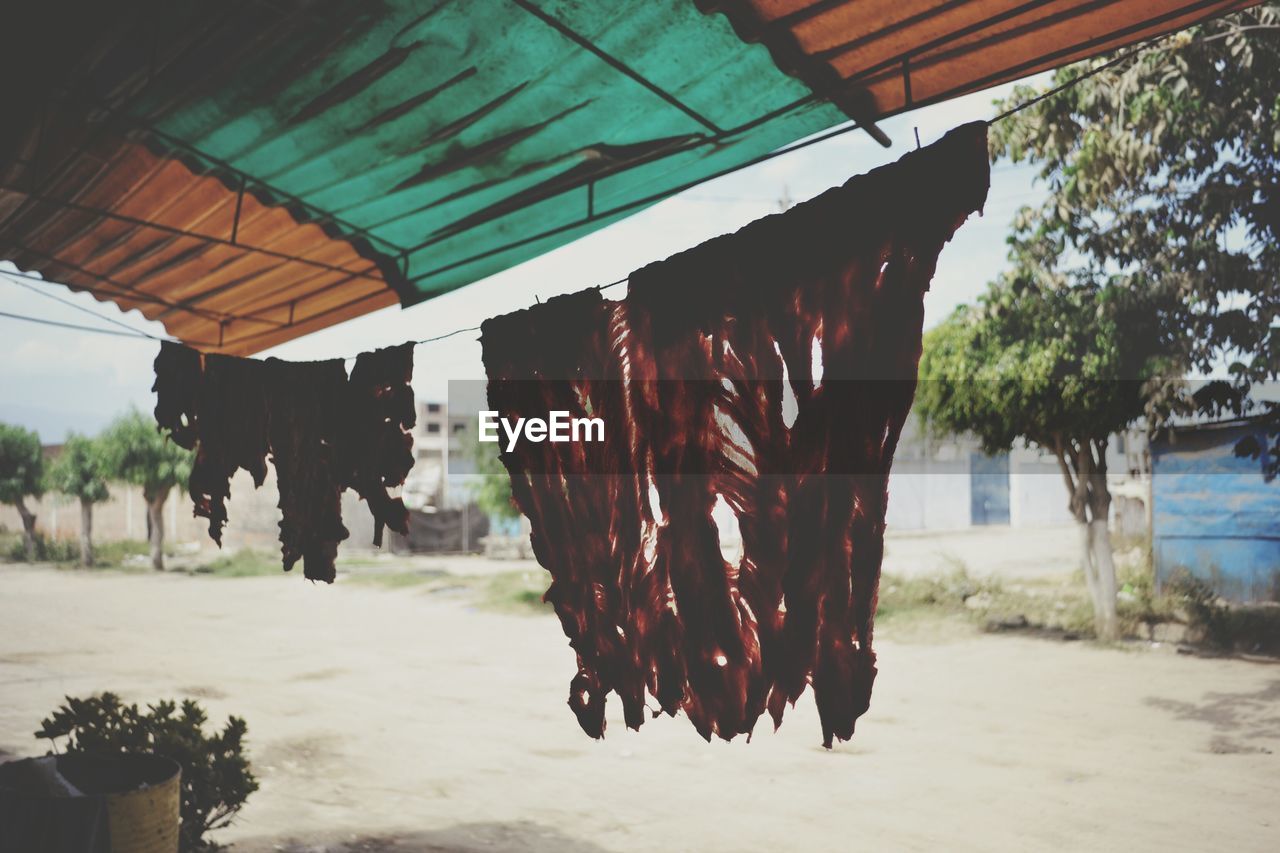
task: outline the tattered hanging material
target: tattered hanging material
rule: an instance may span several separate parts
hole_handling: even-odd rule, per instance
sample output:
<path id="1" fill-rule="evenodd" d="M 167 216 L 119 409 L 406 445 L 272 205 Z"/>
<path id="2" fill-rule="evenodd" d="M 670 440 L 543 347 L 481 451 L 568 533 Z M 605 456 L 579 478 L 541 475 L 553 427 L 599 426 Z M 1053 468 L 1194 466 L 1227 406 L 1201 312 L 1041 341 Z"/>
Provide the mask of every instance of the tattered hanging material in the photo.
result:
<path id="1" fill-rule="evenodd" d="M 269 376 L 262 363 L 234 357 L 214 354 L 206 356 L 198 386 L 196 422 L 196 457 L 193 463 L 189 485 L 195 515 L 209 519 L 209 535 L 221 547 L 223 527 L 227 520 L 225 502 L 230 496 L 230 481 L 238 468 L 249 472 L 256 486 L 261 486 L 266 476 L 266 456 L 269 450 L 268 417 Z M 162 356 L 165 348 L 177 348 L 169 344 L 162 344 Z M 157 421 L 161 405 L 157 403 Z"/>
<path id="2" fill-rule="evenodd" d="M 347 377 L 342 360 L 294 363 L 269 358 L 263 368 L 270 378 L 269 431 L 272 461 L 276 470 L 281 514 L 280 535 L 284 568 L 289 571 L 299 559 L 303 560 L 305 578 L 331 583 L 335 578 L 335 562 L 338 543 L 350 536 L 341 519 L 343 435 L 351 413 L 347 406 Z"/>
<path id="3" fill-rule="evenodd" d="M 668 714 L 683 709 L 703 737 L 749 734 L 765 709 L 779 725 L 785 708 L 812 683 L 826 743 L 852 736 L 855 721 L 868 707 L 875 668 L 872 627 L 883 547 L 887 481 L 896 441 L 913 399 L 923 320 L 923 302 L 940 250 L 962 222 L 985 202 L 989 179 L 984 124 L 952 130 L 944 139 L 806 203 L 634 273 L 623 302 L 606 302 L 595 292 L 577 294 L 486 322 L 481 332 L 492 407 L 503 417 L 545 417 L 555 409 L 604 419 L 605 442 L 520 443 L 502 453 L 518 507 L 530 518 L 535 554 L 553 578 L 547 594 L 578 657 L 569 702 L 587 734 L 603 734 L 607 693 L 618 693 L 628 726 L 641 725 L 647 693 Z M 737 518 L 743 553 L 734 565 L 724 559 L 713 509 L 721 498 Z M 789 425 L 783 408 L 787 383 L 797 410 Z"/>
<path id="4" fill-rule="evenodd" d="M 386 491 L 402 484 L 413 464 L 411 429 L 415 420 L 411 387 L 413 348 L 408 344 L 360 355 L 349 380 L 342 360 L 296 363 L 273 359 L 259 361 L 215 354 L 203 355 L 182 345 L 164 342 L 156 361 L 157 423 L 179 445 L 196 451 L 189 486 L 196 515 L 209 519 L 210 535 L 220 546 L 231 479 L 239 468 L 249 473 L 258 487 L 264 482 L 268 455 L 276 470 L 281 513 L 280 536 L 285 570 L 302 560 L 306 578 L 333 582 L 337 544 L 349 536 L 341 517 L 341 491 L 352 487 L 367 501 L 375 521 L 375 544 L 380 544 L 383 525 L 407 534 L 408 511 Z"/>
<path id="5" fill-rule="evenodd" d="M 350 458 L 345 461 L 349 474 L 348 484 L 367 502 L 375 520 L 373 544 L 381 547 L 384 525 L 402 533 L 407 532 L 408 512 L 401 498 L 391 498 L 387 489 L 403 484 L 414 463 L 411 431 L 416 421 L 415 399 L 411 384 L 414 346 L 411 342 L 360 354 L 356 360 L 349 379 L 349 431 L 344 445 Z"/>
<path id="6" fill-rule="evenodd" d="M 627 432 L 606 430 L 604 442 L 522 443 L 501 458 L 511 476 L 513 499 L 532 522 L 531 545 L 539 562 L 552 571 L 553 581 L 544 598 L 552 604 L 578 657 L 578 672 L 571 685 L 569 703 L 584 730 L 596 738 L 604 732 L 604 700 L 611 690 L 621 697 L 629 726 L 639 726 L 643 720 L 646 682 L 644 664 L 654 652 L 670 646 L 667 637 L 652 650 L 645 647 L 652 625 L 649 616 L 661 619 L 662 602 L 650 600 L 666 591 L 647 588 L 635 576 L 644 566 L 641 553 L 644 534 L 652 535 L 646 500 L 633 476 Z M 607 425 L 625 423 L 628 419 L 623 367 L 618 350 L 617 303 L 606 302 L 595 290 L 550 299 L 546 304 L 486 321 L 481 329 L 490 407 L 505 418 L 565 411 L 575 418 L 598 417 Z"/>

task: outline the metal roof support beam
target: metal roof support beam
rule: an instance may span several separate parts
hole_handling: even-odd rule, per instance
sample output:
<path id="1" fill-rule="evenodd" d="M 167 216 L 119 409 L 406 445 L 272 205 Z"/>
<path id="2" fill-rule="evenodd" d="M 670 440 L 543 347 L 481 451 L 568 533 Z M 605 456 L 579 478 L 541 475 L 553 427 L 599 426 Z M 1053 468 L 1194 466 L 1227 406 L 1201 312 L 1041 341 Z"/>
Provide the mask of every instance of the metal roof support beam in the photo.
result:
<path id="1" fill-rule="evenodd" d="M 368 272 L 355 272 L 346 268 L 288 253 L 275 251 L 264 247 L 235 243 L 227 239 L 149 221 L 63 199 L 58 199 L 17 188 L 0 185 L 0 192 L 15 192 L 41 203 L 48 204 L 98 217 L 122 222 L 143 228 L 150 228 L 177 236 L 201 241 L 206 243 L 237 248 L 245 251 L 330 271 L 342 273 L 387 283 L 381 275 Z M 369 261 L 370 265 L 376 267 L 373 261 Z"/>
<path id="2" fill-rule="evenodd" d="M 728 175 L 740 170 L 853 131 L 867 129 L 855 122 L 786 147 L 765 154 L 731 167 L 658 193 L 631 201 L 602 212 L 593 211 L 588 216 L 485 251 L 444 266 L 411 277 L 408 281 L 415 283 L 437 275 L 521 246 L 583 226 L 600 219 L 609 218 L 664 199 L 711 180 Z"/>
<path id="3" fill-rule="evenodd" d="M 629 170 L 703 147 L 718 144 L 818 101 L 819 97 L 815 94 L 810 94 L 764 115 L 751 120 L 741 125 L 722 131 L 720 135 L 712 137 L 696 136 L 686 143 L 640 156 L 621 164 L 612 170 L 602 171 L 561 186 L 541 197 L 537 201 L 555 197 L 595 183 L 604 178 L 624 173 Z M 404 251 L 407 256 L 463 232 L 467 229 L 427 238 Z M 886 145 L 890 144 L 888 138 L 872 123 L 857 122 L 858 127 Z M 478 219 L 468 227 L 477 227 L 509 214 L 513 210 L 505 210 L 492 216 Z M 592 191 L 592 208 L 594 208 L 594 192 Z"/>
<path id="4" fill-rule="evenodd" d="M 518 6 L 584 49 L 590 52 L 615 69 L 646 88 L 718 136 L 724 132 L 716 124 L 602 49 L 598 46 L 528 0 L 511 0 Z"/>
<path id="5" fill-rule="evenodd" d="M 131 289 L 107 277 L 59 259 L 57 263 L 69 268 L 78 274 L 85 276 L 117 289 L 113 291 L 98 288 L 75 285 L 18 271 L 7 270 L 0 272 L 0 276 L 7 276 L 67 288 L 73 291 L 89 293 L 97 297 L 119 297 L 132 301 L 164 306 L 168 309 L 159 316 L 166 316 L 178 310 L 214 322 L 236 320 L 280 327 L 280 322 L 249 315 L 239 315 L 188 308 L 153 295 Z M 23 246 L 23 250 L 39 255 L 45 254 Z"/>
<path id="6" fill-rule="evenodd" d="M 358 236 L 367 241 L 375 250 L 394 255 L 403 252 L 404 248 L 348 221 L 308 203 L 298 197 L 253 176 L 220 159 L 129 114 L 120 108 L 98 99 L 62 96 L 61 102 L 102 111 L 106 116 L 92 132 L 87 134 L 66 158 L 59 171 L 78 156 L 82 156 L 117 123 L 126 125 L 136 132 L 152 138 L 151 146 L 162 155 L 178 154 L 186 156 L 189 167 L 195 160 L 196 171 L 208 171 L 218 175 L 229 188 L 239 185 L 240 193 L 260 191 L 264 205 L 292 207 L 305 214 L 305 222 L 323 226 L 329 224 L 342 229 L 345 234 Z M 0 226 L 7 224 L 7 218 Z"/>

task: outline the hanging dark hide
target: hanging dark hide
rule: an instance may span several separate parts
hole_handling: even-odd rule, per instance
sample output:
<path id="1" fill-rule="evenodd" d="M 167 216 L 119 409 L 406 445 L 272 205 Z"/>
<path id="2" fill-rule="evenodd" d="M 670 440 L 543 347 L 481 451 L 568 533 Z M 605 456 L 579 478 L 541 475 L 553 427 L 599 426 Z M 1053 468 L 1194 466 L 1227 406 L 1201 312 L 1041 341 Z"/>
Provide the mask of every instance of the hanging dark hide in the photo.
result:
<path id="1" fill-rule="evenodd" d="M 388 488 L 402 485 L 414 463 L 411 431 L 416 422 L 415 400 L 411 385 L 414 346 L 411 342 L 359 355 L 351 372 L 348 388 L 347 420 L 348 430 L 344 443 L 347 453 L 347 486 L 354 489 L 368 504 L 375 521 L 373 545 L 381 547 L 383 529 L 386 525 L 405 536 L 408 532 L 409 516 L 402 499 L 389 497 Z"/>
<path id="2" fill-rule="evenodd" d="M 606 443 L 521 443 L 501 456 L 512 477 L 514 501 L 530 519 L 535 553 L 553 579 L 547 594 L 579 659 L 569 701 L 588 735 L 603 734 L 605 694 L 618 692 L 628 726 L 641 725 L 646 691 L 666 713 L 684 710 L 703 737 L 748 734 L 766 708 L 779 725 L 785 708 L 812 683 L 826 743 L 852 736 L 855 721 L 868 707 L 875 671 L 872 626 L 883 546 L 887 478 L 896 442 L 913 398 L 923 319 L 923 301 L 941 248 L 967 216 L 983 206 L 988 186 L 985 125 L 974 124 L 806 203 L 637 272 L 622 303 L 608 303 L 591 291 L 486 322 L 482 334 L 491 405 L 505 417 L 547 417 L 551 410 L 588 411 L 605 419 Z M 737 517 L 743 554 L 734 565 L 724 559 L 712 510 L 721 499 Z M 784 416 L 784 383 L 789 384 L 797 412 L 789 427 Z"/>
<path id="3" fill-rule="evenodd" d="M 181 446 L 197 451 L 189 484 L 195 514 L 209 519 L 210 536 L 220 545 L 231 481 L 237 469 L 248 471 L 258 487 L 265 481 L 268 454 L 276 470 L 281 514 L 280 535 L 283 564 L 287 571 L 301 559 L 307 579 L 333 582 L 337 545 L 349 535 L 341 519 L 341 491 L 353 487 L 368 503 L 375 520 L 375 544 L 380 544 L 383 525 L 407 533 L 408 515 L 401 499 L 389 497 L 388 490 L 402 484 L 413 463 L 411 428 L 416 420 L 411 381 L 413 352 L 411 343 L 359 355 L 349 381 L 342 360 L 301 363 L 207 355 L 166 341 L 156 360 L 157 423 Z"/>
<path id="4" fill-rule="evenodd" d="M 342 360 L 294 363 L 269 358 L 265 364 L 271 378 L 270 417 L 270 441 L 272 461 L 276 471 L 281 513 L 280 536 L 284 569 L 288 571 L 302 558 L 305 578 L 331 583 L 335 578 L 335 562 L 338 544 L 350 534 L 342 523 L 341 506 L 344 421 L 347 417 L 347 376 Z"/>
<path id="5" fill-rule="evenodd" d="M 227 520 L 225 501 L 230 495 L 230 481 L 237 469 L 242 468 L 250 473 L 256 486 L 261 486 L 266 477 L 266 456 L 269 448 L 268 429 L 268 373 L 262 362 L 222 355 L 205 355 L 197 406 L 197 446 L 189 482 L 189 492 L 193 501 L 195 515 L 209 519 L 209 534 L 221 546 L 221 531 Z"/>
<path id="6" fill-rule="evenodd" d="M 188 450 L 194 449 L 198 436 L 197 414 L 203 366 L 200 351 L 164 340 L 154 364 L 156 376 L 152 389 L 158 395 L 155 416 L 158 424 L 178 446 Z"/>

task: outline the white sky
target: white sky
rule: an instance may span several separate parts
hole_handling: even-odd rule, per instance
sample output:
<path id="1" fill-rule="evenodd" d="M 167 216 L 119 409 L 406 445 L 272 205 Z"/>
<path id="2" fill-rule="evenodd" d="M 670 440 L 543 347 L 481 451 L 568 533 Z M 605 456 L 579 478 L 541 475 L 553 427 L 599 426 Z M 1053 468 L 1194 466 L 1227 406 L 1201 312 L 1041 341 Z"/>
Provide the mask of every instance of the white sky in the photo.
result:
<path id="1" fill-rule="evenodd" d="M 578 241 L 469 286 L 405 310 L 394 306 L 299 339 L 261 354 L 300 360 L 347 356 L 380 346 L 436 336 L 459 328 L 477 326 L 488 317 L 525 307 L 536 300 L 623 278 L 633 270 L 776 211 L 782 194 L 800 202 L 865 171 L 897 159 L 914 144 L 913 126 L 926 146 L 956 125 L 993 115 L 992 102 L 1011 87 L 1002 86 L 882 122 L 895 145 L 885 150 L 860 131 L 847 134 L 699 186 Z M 95 432 L 131 403 L 148 412 L 153 406 L 151 363 L 159 345 L 143 340 L 111 337 L 36 325 L 0 316 L 0 420 L 37 429 L 45 443 L 61 442 L 68 430 Z M 1045 189 L 1033 183 L 1031 169 L 1003 164 L 995 166 L 985 216 L 969 220 L 943 252 L 926 306 L 926 327 L 938 323 L 957 305 L 974 299 L 1005 264 L 1007 227 L 1018 207 L 1040 200 Z M 477 332 L 418 347 L 413 385 L 420 398 L 444 400 L 449 379 L 483 379 Z M 113 326 L 0 278 L 0 307 L 7 312 L 90 325 Z M 158 335 L 166 334 L 160 324 L 63 288 L 37 284 L 60 298 Z M 608 294 L 615 298 L 624 292 L 622 285 Z"/>

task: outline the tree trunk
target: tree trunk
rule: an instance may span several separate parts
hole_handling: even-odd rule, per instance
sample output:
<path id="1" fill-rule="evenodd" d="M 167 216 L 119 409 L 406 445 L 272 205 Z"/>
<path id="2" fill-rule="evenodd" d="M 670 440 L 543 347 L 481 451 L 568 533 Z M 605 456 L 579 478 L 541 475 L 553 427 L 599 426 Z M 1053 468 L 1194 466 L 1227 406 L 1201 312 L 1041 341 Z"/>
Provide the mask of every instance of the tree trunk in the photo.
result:
<path id="1" fill-rule="evenodd" d="M 1119 631 L 1117 609 L 1117 581 L 1107 518 L 1095 518 L 1090 524 L 1095 570 L 1098 586 L 1097 608 L 1098 634 L 1101 639 L 1112 641 L 1119 639 Z"/>
<path id="2" fill-rule="evenodd" d="M 163 510 L 168 494 L 168 489 L 157 495 L 146 495 L 151 562 L 154 569 L 158 571 L 164 571 L 163 552 L 164 533 Z"/>
<path id="3" fill-rule="evenodd" d="M 1080 540 L 1080 553 L 1081 569 L 1085 579 L 1095 617 L 1095 630 L 1100 626 L 1098 615 L 1102 610 L 1102 605 L 1100 597 L 1100 587 L 1097 576 L 1093 532 L 1087 519 L 1077 517 L 1077 524 Z"/>
<path id="4" fill-rule="evenodd" d="M 1081 564 L 1093 607 L 1096 634 L 1100 640 L 1112 641 L 1119 638 L 1116 598 L 1117 584 L 1108 522 L 1111 499 L 1106 476 L 1107 469 L 1105 453 L 1107 444 L 1106 439 L 1074 441 L 1055 435 L 1053 445 L 1070 496 L 1069 508 L 1079 527 Z"/>
<path id="5" fill-rule="evenodd" d="M 79 541 L 80 547 L 80 564 L 84 567 L 93 567 L 94 559 L 92 544 L 92 530 L 93 508 L 92 503 L 83 499 L 80 501 L 81 507 L 81 521 Z"/>
<path id="6" fill-rule="evenodd" d="M 21 518 L 23 525 L 23 541 L 25 557 L 28 562 L 34 562 L 36 558 L 36 548 L 35 531 L 37 516 L 27 508 L 23 499 L 19 499 L 13 503 Z"/>

